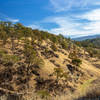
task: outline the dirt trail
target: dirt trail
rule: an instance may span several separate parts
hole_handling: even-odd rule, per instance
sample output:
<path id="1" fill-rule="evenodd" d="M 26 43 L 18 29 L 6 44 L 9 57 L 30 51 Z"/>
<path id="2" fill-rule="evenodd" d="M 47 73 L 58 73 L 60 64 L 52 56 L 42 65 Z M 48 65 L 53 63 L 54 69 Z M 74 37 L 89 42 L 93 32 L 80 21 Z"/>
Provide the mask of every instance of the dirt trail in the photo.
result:
<path id="1" fill-rule="evenodd" d="M 99 86 L 100 82 L 100 78 L 99 80 L 100 76 L 100 69 L 97 68 L 90 63 L 90 62 L 83 59 L 82 60 L 82 66 L 81 67 L 85 72 L 86 70 L 89 75 L 93 75 L 93 79 L 92 77 L 89 79 L 85 81 L 84 82 L 83 84 L 79 86 L 75 93 L 74 92 L 73 97 L 80 98 L 78 97 L 83 97 L 87 95 L 93 88 L 94 91 L 96 88 L 97 86 L 97 89 L 100 85 Z M 89 90 L 90 88 L 91 90 Z M 99 87 L 99 89 L 100 89 L 100 88 Z M 79 100 L 80 100 L 80 99 L 79 98 Z M 95 89 L 94 89 L 94 88 L 95 88 Z"/>

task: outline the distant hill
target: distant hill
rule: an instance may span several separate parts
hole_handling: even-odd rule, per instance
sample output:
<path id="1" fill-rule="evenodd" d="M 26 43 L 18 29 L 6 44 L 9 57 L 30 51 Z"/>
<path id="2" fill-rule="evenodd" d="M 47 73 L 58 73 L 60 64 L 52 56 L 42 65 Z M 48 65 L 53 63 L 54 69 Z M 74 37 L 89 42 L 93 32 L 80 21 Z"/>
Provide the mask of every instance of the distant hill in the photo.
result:
<path id="1" fill-rule="evenodd" d="M 81 43 L 84 47 L 88 47 L 92 46 L 94 48 L 100 48 L 100 37 L 93 39 L 89 39 L 81 41 Z"/>
<path id="2" fill-rule="evenodd" d="M 75 43 L 81 47 L 82 47 L 88 52 L 91 57 L 98 57 L 100 60 L 100 37 L 92 39 L 88 39 L 81 41 L 74 41 Z"/>
<path id="3" fill-rule="evenodd" d="M 72 39 L 77 41 L 81 41 L 89 39 L 99 38 L 100 36 L 100 35 L 92 35 L 90 36 L 85 36 L 76 38 L 72 38 Z"/>

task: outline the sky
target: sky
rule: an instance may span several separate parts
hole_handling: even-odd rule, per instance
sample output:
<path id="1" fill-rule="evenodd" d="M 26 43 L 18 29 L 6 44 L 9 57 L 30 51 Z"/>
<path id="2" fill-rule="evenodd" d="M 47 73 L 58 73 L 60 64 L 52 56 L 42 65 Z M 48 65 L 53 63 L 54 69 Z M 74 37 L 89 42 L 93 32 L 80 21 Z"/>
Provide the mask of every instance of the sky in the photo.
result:
<path id="1" fill-rule="evenodd" d="M 73 38 L 78 37 L 90 35 L 100 34 L 100 0 L 0 0 L 0 20 L 5 21 L 10 21 L 14 23 L 15 23 L 19 22 L 28 27 L 30 27 L 33 29 L 35 29 L 44 30 L 57 35 L 60 34 L 64 35 L 64 36 Z"/>

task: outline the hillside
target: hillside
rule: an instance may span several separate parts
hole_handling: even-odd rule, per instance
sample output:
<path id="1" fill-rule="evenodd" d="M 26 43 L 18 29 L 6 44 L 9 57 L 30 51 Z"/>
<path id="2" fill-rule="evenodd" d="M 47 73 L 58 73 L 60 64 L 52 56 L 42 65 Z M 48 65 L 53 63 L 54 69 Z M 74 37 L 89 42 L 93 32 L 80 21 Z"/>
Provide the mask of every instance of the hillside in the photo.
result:
<path id="1" fill-rule="evenodd" d="M 100 49 L 100 38 L 94 38 L 96 39 L 91 39 L 85 40 L 81 42 L 82 44 L 82 46 L 87 47 L 87 46 L 91 46 L 91 47 Z"/>
<path id="2" fill-rule="evenodd" d="M 90 39 L 100 38 L 100 35 L 90 35 L 88 36 L 84 36 L 76 38 L 72 38 L 72 39 L 77 41 L 81 41 L 85 40 Z"/>
<path id="3" fill-rule="evenodd" d="M 84 47 L 78 45 L 73 41 L 64 37 L 61 35 L 54 35 L 45 31 L 33 30 L 30 28 L 26 27 L 19 23 L 15 24 L 13 24 L 9 22 L 0 22 L 0 95 L 0 99 L 3 100 L 74 100 L 87 95 L 85 94 L 91 92 L 87 90 L 90 85 L 95 84 L 95 80 L 99 82 L 98 79 L 100 76 L 100 68 L 99 70 L 100 63 L 99 58 L 95 58 L 91 57 L 87 51 L 86 52 Z M 98 63 L 98 67 L 96 66 Z"/>
<path id="4" fill-rule="evenodd" d="M 96 38 L 94 39 L 90 39 L 82 41 L 75 41 L 75 42 L 78 46 L 82 47 L 88 52 L 91 57 L 98 57 L 100 60 L 100 38 Z"/>

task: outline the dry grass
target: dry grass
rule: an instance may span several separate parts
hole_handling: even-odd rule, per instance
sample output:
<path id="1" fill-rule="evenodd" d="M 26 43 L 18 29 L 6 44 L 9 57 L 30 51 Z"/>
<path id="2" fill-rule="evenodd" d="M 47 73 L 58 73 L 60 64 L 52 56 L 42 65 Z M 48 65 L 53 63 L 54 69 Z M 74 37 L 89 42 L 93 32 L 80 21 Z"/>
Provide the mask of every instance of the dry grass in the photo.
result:
<path id="1" fill-rule="evenodd" d="M 24 96 L 25 100 L 75 100 L 73 99 L 78 98 L 82 96 L 85 96 L 88 92 L 93 91 L 93 89 L 89 90 L 88 89 L 89 85 L 90 87 L 92 82 L 95 78 L 100 77 L 100 70 L 92 65 L 89 61 L 87 61 L 84 59 L 82 59 L 82 63 L 83 62 L 81 66 L 82 69 L 80 70 L 84 70 L 84 73 L 86 73 L 90 75 L 91 73 L 94 77 L 90 79 L 89 78 L 89 77 L 87 77 L 88 79 L 85 82 L 85 79 L 83 79 L 84 83 L 80 85 L 78 82 L 77 84 L 76 82 L 77 86 L 79 84 L 79 88 L 78 86 L 77 89 L 74 93 L 71 93 L 70 90 L 66 92 L 69 92 L 66 94 L 62 94 L 55 96 L 51 96 L 47 99 L 48 98 L 43 98 L 43 99 L 36 93 L 34 92 L 30 95 Z M 56 63 L 60 65 L 60 67 L 65 68 L 63 69 L 67 70 L 67 68 L 66 64 L 69 64 L 70 63 L 70 59 L 68 58 L 68 52 L 64 50 L 61 50 L 65 53 L 60 52 L 59 51 L 55 52 L 59 57 L 60 58 L 53 57 L 49 59 L 44 59 L 46 58 L 42 57 L 45 63 L 45 66 L 42 68 L 41 68 L 40 72 L 41 76 L 45 78 L 46 79 L 48 78 L 49 74 L 53 73 L 54 69 L 54 68 L 58 67 L 56 66 L 52 63 L 51 64 L 50 60 L 55 60 Z M 7 99 L 7 95 L 3 95 L 5 96 L 2 96 L 1 95 L 0 100 L 7 100 L 9 99 Z M 33 80 L 29 82 L 29 86 L 30 85 L 34 87 L 33 81 L 34 82 Z M 47 45 L 44 41 L 43 44 L 44 46 Z M 67 61 L 64 63 L 63 63 L 65 59 L 69 60 Z M 71 86 L 74 86 L 73 83 L 70 82 L 69 83 L 73 85 Z M 9 100 L 15 100 L 11 98 Z M 66 53 L 67 55 L 63 54 Z M 21 98 L 20 100 L 22 100 Z M 16 100 L 18 99 L 15 99 Z"/>

